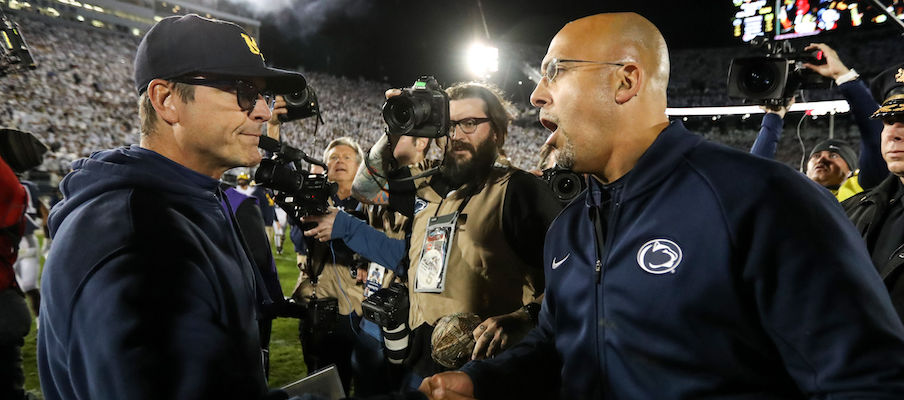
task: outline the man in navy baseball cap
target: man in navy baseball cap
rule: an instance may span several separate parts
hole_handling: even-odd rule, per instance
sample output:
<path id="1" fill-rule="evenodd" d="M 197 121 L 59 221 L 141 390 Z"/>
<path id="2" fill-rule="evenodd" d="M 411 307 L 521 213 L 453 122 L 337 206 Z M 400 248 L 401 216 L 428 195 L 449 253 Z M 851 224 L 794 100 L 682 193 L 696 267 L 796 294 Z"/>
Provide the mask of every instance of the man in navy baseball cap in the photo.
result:
<path id="1" fill-rule="evenodd" d="M 258 328 L 259 306 L 270 301 L 259 274 L 255 270 L 232 211 L 237 207 L 219 190 L 219 178 L 228 168 L 256 166 L 262 158 L 257 148 L 264 124 L 271 119 L 272 94 L 303 90 L 306 81 L 300 74 L 267 67 L 254 39 L 235 24 L 188 15 L 164 18 L 147 32 L 136 53 L 134 79 L 139 94 L 140 144 L 95 153 L 89 158 L 76 161 L 60 186 L 65 198 L 51 212 L 49 223 L 55 244 L 44 266 L 38 352 L 42 390 L 46 399 L 216 399 L 261 399 L 268 395 Z"/>
<path id="2" fill-rule="evenodd" d="M 138 93 L 144 93 L 149 83 L 155 78 L 168 79 L 194 74 L 250 78 L 259 78 L 264 80 L 266 90 L 279 94 L 299 92 L 305 88 L 306 82 L 303 76 L 296 72 L 267 67 L 264 58 L 254 38 L 249 35 L 240 27 L 233 23 L 204 18 L 194 14 L 175 16 L 162 19 L 147 32 L 139 45 L 135 59 L 134 79 Z"/>

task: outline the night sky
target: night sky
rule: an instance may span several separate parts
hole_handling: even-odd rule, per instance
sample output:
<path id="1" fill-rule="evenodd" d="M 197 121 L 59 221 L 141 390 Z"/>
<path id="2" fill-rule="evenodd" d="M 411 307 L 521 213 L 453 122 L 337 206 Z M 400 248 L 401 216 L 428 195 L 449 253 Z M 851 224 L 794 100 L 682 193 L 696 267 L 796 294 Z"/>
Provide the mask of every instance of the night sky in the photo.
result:
<path id="1" fill-rule="evenodd" d="M 394 85 L 409 85 L 421 74 L 435 74 L 445 84 L 471 78 L 464 71 L 461 61 L 465 47 L 474 39 L 486 36 L 476 0 L 425 1 L 407 0 L 323 0 L 347 4 L 345 8 L 312 17 L 300 8 L 262 16 L 261 44 L 271 63 L 284 67 L 302 66 L 306 69 L 350 77 L 361 76 L 370 80 L 387 81 Z M 549 41 L 566 22 L 591 14 L 610 11 L 635 11 L 648 18 L 662 30 L 670 48 L 740 46 L 740 41 L 732 36 L 731 21 L 733 13 L 730 0 L 715 0 L 671 2 L 663 1 L 515 1 L 483 0 L 483 9 L 491 40 L 501 47 L 511 44 L 539 46 L 541 57 Z M 540 58 L 527 62 L 538 67 Z M 510 60 L 503 55 L 502 63 Z"/>

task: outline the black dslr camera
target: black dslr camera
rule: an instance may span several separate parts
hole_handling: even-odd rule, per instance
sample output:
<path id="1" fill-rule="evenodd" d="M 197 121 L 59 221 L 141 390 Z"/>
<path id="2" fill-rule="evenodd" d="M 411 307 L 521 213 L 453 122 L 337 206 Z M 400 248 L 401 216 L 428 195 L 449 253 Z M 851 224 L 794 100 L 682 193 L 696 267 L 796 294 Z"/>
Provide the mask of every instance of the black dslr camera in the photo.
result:
<path id="1" fill-rule="evenodd" d="M 34 70 L 36 67 L 34 60 L 24 39 L 21 34 L 18 24 L 11 21 L 0 8 L 0 77 L 27 69 Z"/>
<path id="2" fill-rule="evenodd" d="M 408 318 L 409 305 L 408 288 L 404 285 L 395 281 L 389 287 L 380 289 L 367 298 L 362 303 L 362 309 L 365 318 L 384 328 L 392 329 L 397 327 L 402 324 L 407 322 Z"/>
<path id="3" fill-rule="evenodd" d="M 586 182 L 582 176 L 568 169 L 556 165 L 543 171 L 542 179 L 545 180 L 558 200 L 565 205 L 569 204 L 576 197 L 586 188 Z"/>
<path id="4" fill-rule="evenodd" d="M 827 63 L 821 51 L 813 51 L 807 52 L 794 50 L 788 41 L 774 42 L 760 40 L 754 43 L 754 47 L 765 47 L 768 54 L 764 56 L 736 58 L 732 60 L 729 70 L 727 93 L 729 97 L 740 98 L 749 103 L 772 106 L 781 106 L 794 96 L 794 92 L 800 89 L 812 89 L 827 88 L 832 82 L 817 73 L 804 67 L 803 62 L 817 65 Z"/>
<path id="5" fill-rule="evenodd" d="M 273 154 L 272 158 L 266 158 L 262 160 L 254 176 L 255 181 L 265 187 L 277 191 L 275 202 L 287 212 L 289 216 L 297 220 L 306 215 L 318 215 L 325 214 L 329 207 L 328 198 L 337 192 L 337 184 L 327 181 L 326 173 L 321 174 L 307 173 L 300 163 L 301 160 L 326 167 L 322 162 L 309 157 L 302 151 L 263 135 L 260 139 L 259 147 Z"/>
<path id="6" fill-rule="evenodd" d="M 308 86 L 303 91 L 290 94 L 284 95 L 284 99 L 286 103 L 287 114 L 278 115 L 278 119 L 282 122 L 287 122 L 307 118 L 315 115 L 322 124 L 323 122 L 316 93 L 312 87 Z"/>
<path id="7" fill-rule="evenodd" d="M 449 111 L 449 98 L 433 76 L 421 76 L 411 88 L 403 89 L 402 94 L 389 98 L 382 107 L 383 118 L 387 125 L 390 134 L 432 138 L 437 138 L 447 135 L 450 126 Z"/>

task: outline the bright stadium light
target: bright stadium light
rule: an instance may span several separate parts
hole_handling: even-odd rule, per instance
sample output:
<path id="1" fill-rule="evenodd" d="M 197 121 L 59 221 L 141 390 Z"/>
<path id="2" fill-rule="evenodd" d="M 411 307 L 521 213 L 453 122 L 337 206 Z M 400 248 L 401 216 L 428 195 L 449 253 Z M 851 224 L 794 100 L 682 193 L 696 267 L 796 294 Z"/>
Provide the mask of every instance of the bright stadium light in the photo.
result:
<path id="1" fill-rule="evenodd" d="M 481 77 L 487 77 L 492 73 L 498 71 L 498 48 L 489 46 L 479 42 L 476 42 L 468 48 L 466 56 L 466 62 L 469 70 L 475 75 Z"/>

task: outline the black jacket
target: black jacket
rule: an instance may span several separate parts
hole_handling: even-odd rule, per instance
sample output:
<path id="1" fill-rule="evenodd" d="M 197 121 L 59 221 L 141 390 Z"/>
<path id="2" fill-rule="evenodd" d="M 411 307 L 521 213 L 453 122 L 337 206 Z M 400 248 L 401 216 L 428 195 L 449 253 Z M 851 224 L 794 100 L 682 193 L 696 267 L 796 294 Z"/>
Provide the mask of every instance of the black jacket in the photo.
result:
<path id="1" fill-rule="evenodd" d="M 876 187 L 870 190 L 859 193 L 844 201 L 842 205 L 849 217 L 863 237 L 871 254 L 874 250 L 884 222 L 886 217 L 888 207 L 898 200 L 893 198 L 900 185 L 898 176 L 890 175 Z M 883 265 L 875 265 L 889 292 L 898 315 L 904 322 L 904 266 L 904 238 L 902 244 L 895 251 L 892 257 Z"/>

